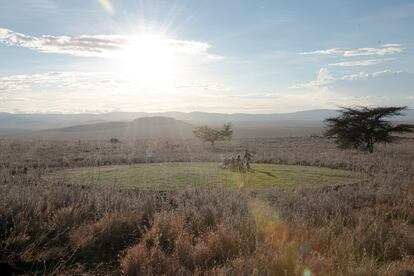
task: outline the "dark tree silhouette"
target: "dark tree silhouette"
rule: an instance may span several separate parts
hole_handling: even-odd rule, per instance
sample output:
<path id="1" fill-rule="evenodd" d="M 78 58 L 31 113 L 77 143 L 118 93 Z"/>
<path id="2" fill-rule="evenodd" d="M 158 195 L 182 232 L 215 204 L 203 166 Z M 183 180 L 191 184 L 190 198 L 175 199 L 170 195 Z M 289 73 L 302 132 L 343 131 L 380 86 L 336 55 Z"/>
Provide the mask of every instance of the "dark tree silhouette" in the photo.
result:
<path id="1" fill-rule="evenodd" d="M 395 141 L 398 137 L 391 135 L 394 133 L 408 133 L 414 131 L 414 125 L 406 124 L 394 124 L 386 120 L 386 118 L 403 115 L 403 111 L 407 110 L 407 107 L 376 107 L 372 108 L 368 107 L 358 107 L 354 108 L 346 107 L 339 111 L 340 115 L 336 117 L 329 118 L 325 120 L 327 127 L 325 134 L 326 137 L 334 137 L 340 148 L 353 148 L 366 150 L 371 153 L 374 151 L 374 144 L 377 142 L 389 143 Z"/>
<path id="2" fill-rule="evenodd" d="M 194 136 L 204 142 L 210 142 L 213 146 L 216 141 L 231 140 L 233 132 L 232 128 L 230 123 L 228 123 L 223 125 L 222 129 L 215 128 L 211 128 L 207 126 L 204 126 L 196 127 L 193 131 Z"/>
<path id="3" fill-rule="evenodd" d="M 118 138 L 110 138 L 110 142 L 113 143 L 119 143 L 120 142 Z"/>

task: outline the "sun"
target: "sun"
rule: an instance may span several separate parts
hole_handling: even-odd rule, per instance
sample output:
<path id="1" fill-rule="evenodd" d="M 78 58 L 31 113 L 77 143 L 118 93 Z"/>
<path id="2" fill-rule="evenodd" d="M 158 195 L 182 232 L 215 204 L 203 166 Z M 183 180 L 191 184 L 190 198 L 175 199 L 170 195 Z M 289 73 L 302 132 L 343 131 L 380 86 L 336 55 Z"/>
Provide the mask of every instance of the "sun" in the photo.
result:
<path id="1" fill-rule="evenodd" d="M 160 85 L 174 81 L 174 77 L 180 69 L 180 63 L 172 48 L 169 44 L 166 38 L 153 35 L 147 35 L 143 36 L 135 36 L 125 48 L 120 51 L 116 60 L 116 71 L 128 80 L 142 84 L 155 84 Z"/>

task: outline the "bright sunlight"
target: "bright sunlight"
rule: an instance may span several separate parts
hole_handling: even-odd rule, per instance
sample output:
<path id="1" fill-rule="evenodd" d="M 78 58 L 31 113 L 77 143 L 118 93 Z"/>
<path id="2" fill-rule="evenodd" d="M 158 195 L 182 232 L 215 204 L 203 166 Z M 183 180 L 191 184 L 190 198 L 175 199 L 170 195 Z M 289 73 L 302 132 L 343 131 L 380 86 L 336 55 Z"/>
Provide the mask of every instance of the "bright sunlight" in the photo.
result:
<path id="1" fill-rule="evenodd" d="M 136 36 L 128 46 L 118 53 L 120 55 L 115 60 L 117 72 L 132 82 L 143 84 L 155 84 L 160 85 L 173 82 L 175 74 L 183 67 L 166 38 L 153 35 L 143 35 L 141 36 Z"/>

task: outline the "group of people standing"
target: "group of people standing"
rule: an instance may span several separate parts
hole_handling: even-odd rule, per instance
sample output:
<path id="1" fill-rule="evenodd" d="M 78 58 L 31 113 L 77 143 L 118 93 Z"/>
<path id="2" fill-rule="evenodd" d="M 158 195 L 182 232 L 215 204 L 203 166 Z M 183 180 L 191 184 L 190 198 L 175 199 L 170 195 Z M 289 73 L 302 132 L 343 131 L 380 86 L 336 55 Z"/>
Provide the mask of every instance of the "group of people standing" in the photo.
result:
<path id="1" fill-rule="evenodd" d="M 232 171 L 240 171 L 238 172 L 249 170 L 251 169 L 251 164 L 253 155 L 246 149 L 244 152 L 243 157 L 239 154 L 235 157 L 234 156 L 229 159 L 225 159 L 223 163 L 223 167 L 224 169 L 228 169 Z"/>

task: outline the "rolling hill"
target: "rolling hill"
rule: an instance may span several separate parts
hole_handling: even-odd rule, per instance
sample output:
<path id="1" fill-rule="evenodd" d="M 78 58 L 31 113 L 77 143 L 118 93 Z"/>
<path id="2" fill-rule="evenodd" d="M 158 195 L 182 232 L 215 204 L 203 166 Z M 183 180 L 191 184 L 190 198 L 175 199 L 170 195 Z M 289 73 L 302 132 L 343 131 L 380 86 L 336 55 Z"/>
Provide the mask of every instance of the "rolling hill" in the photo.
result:
<path id="1" fill-rule="evenodd" d="M 188 138 L 192 137 L 192 131 L 194 126 L 188 123 L 166 117 L 144 117 L 128 122 L 107 122 L 94 124 L 80 125 L 55 129 L 36 131 L 30 133 L 26 133 L 24 138 L 33 139 L 51 139 L 55 140 L 78 139 L 82 140 L 87 139 L 97 140 L 115 138 L 132 140 L 133 139 L 167 138 Z"/>

